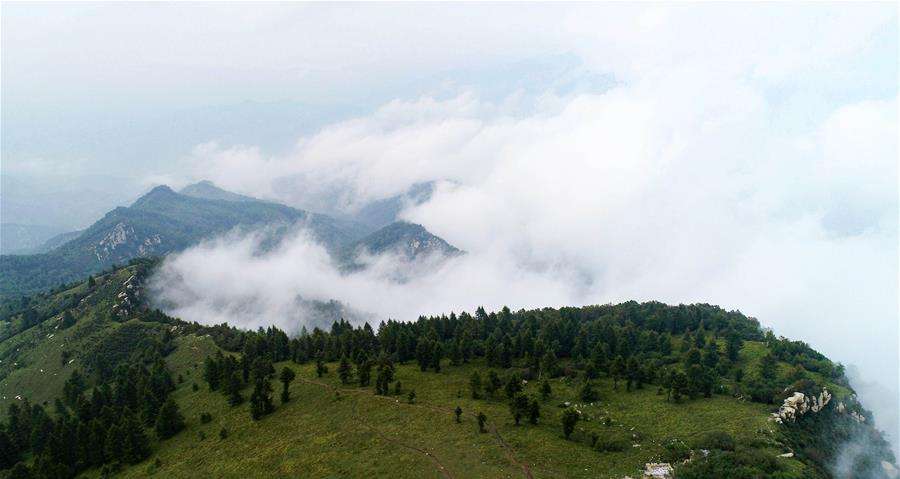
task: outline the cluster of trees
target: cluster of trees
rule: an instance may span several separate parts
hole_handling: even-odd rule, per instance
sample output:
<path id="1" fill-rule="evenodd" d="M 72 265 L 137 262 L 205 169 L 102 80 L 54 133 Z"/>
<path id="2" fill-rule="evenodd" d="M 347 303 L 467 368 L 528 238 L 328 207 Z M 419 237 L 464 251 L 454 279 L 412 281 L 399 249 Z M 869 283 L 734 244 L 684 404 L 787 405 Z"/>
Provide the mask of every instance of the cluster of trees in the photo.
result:
<path id="1" fill-rule="evenodd" d="M 377 332 L 368 324 L 356 328 L 346 321 L 336 321 L 328 332 L 316 328 L 311 332 L 304 330 L 294 338 L 274 327 L 246 333 L 223 325 L 208 328 L 193 326 L 212 336 L 223 349 L 241 353 L 237 365 L 243 375 L 240 387 L 248 382 L 249 363 L 260 356 L 272 361 L 317 362 L 319 375 L 326 374 L 326 362 L 340 361 L 338 372 L 342 382 L 369 386 L 376 366 L 375 391 L 387 395 L 395 362 L 416 361 L 422 371 L 440 372 L 443 363 L 460 364 L 482 357 L 490 368 L 521 368 L 526 379 L 554 378 L 560 375 L 583 376 L 582 399 L 594 397 L 591 381 L 603 375 L 612 379 L 615 388 L 622 386 L 628 391 L 653 383 L 665 389 L 667 400 L 681 401 L 686 398 L 708 397 L 721 388 L 722 378 L 734 378 L 740 385 L 735 392 L 768 403 L 789 378 L 775 378 L 778 357 L 768 357 L 746 378 L 735 364 L 744 341 L 773 339 L 782 357 L 796 359 L 801 355 L 812 362 L 820 359 L 807 347 L 779 340 L 762 330 L 756 320 L 709 305 L 669 306 L 657 302 L 624 304 L 511 312 L 508 308 L 489 314 L 479 307 L 473 316 L 467 313 L 419 318 L 416 322 L 389 321 L 380 323 Z M 496 383 L 489 376 L 473 395 L 496 392 Z"/>
<path id="2" fill-rule="evenodd" d="M 268 354 L 262 353 L 263 349 L 248 349 L 248 353 L 236 357 L 230 354 L 226 355 L 219 351 L 213 356 L 208 356 L 204 363 L 203 376 L 211 391 L 219 391 L 225 396 L 232 407 L 242 404 L 245 400 L 242 391 L 247 385 L 252 385 L 253 389 L 249 399 L 251 416 L 254 420 L 258 420 L 274 411 L 273 392 L 271 381 L 275 375 L 275 370 L 271 359 Z M 290 400 L 290 383 L 295 379 L 296 375 L 290 367 L 284 367 L 277 378 L 283 384 L 280 396 L 282 404 Z"/>
<path id="3" fill-rule="evenodd" d="M 15 468 L 15 474 L 38 478 L 60 478 L 73 477 L 82 470 L 107 464 L 132 464 L 144 460 L 150 453 L 150 430 L 160 439 L 170 438 L 184 427 L 184 420 L 170 394 L 175 386 L 162 358 L 158 358 L 149 365 L 141 361 L 119 366 L 112 379 L 88 390 L 88 378 L 76 370 L 65 384 L 63 397 L 56 400 L 52 414 L 38 404 L 30 404 L 27 400 L 9 405 L 5 422 L 0 428 L 0 469 Z M 33 466 L 29 467 L 21 461 L 28 455 L 34 457 Z"/>

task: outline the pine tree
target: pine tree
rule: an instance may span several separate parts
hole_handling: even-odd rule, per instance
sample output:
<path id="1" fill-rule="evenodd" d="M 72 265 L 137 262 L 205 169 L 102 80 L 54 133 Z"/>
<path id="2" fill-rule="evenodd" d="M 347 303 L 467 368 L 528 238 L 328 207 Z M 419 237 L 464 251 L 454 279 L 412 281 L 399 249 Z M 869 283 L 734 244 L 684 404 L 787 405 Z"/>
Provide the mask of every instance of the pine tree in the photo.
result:
<path id="1" fill-rule="evenodd" d="M 474 371 L 470 378 L 470 385 L 471 395 L 472 399 L 480 399 L 482 386 L 481 377 L 478 371 Z"/>
<path id="2" fill-rule="evenodd" d="M 483 412 L 479 412 L 477 416 L 477 420 L 479 432 L 482 433 L 486 432 L 485 430 L 485 426 L 487 419 L 486 415 Z"/>
<path id="3" fill-rule="evenodd" d="M 705 347 L 702 356 L 702 362 L 705 367 L 712 369 L 714 369 L 718 366 L 720 353 L 719 353 L 717 344 L 714 340 L 710 340 Z"/>
<path id="4" fill-rule="evenodd" d="M 561 420 L 563 429 L 564 437 L 568 440 L 575 428 L 575 426 L 580 418 L 579 414 L 572 408 L 568 408 L 563 412 Z"/>
<path id="5" fill-rule="evenodd" d="M 680 402 L 681 398 L 689 393 L 689 389 L 687 376 L 683 372 L 677 371 L 673 371 L 670 380 L 670 386 L 672 399 L 677 403 Z"/>
<path id="6" fill-rule="evenodd" d="M 289 389 L 290 383 L 294 380 L 296 375 L 294 371 L 290 367 L 284 366 L 280 374 L 279 379 L 283 386 L 281 394 L 281 402 L 284 403 L 288 402 L 290 399 L 290 393 Z"/>
<path id="7" fill-rule="evenodd" d="M 209 385 L 210 390 L 214 391 L 218 389 L 220 385 L 220 374 L 219 367 L 220 363 L 210 356 L 207 356 L 204 363 L 204 369 L 203 376 Z"/>
<path id="8" fill-rule="evenodd" d="M 432 350 L 431 365 L 438 374 L 441 370 L 441 361 L 443 357 L 443 348 L 439 342 L 435 342 L 433 345 Z"/>
<path id="9" fill-rule="evenodd" d="M 702 356 L 699 349 L 692 347 L 685 356 L 684 361 L 684 368 L 687 369 L 693 365 L 697 365 L 701 364 L 702 360 Z"/>
<path id="10" fill-rule="evenodd" d="M 463 411 L 462 410 L 460 406 L 457 406 L 454 411 L 455 415 L 455 419 L 457 423 L 461 423 L 461 416 Z"/>
<path id="11" fill-rule="evenodd" d="M 422 339 L 417 343 L 416 350 L 416 358 L 421 371 L 425 372 L 432 363 L 433 359 L 432 349 L 430 340 Z"/>
<path id="12" fill-rule="evenodd" d="M 596 392 L 593 387 L 592 381 L 586 379 L 582 384 L 579 390 L 579 397 L 582 401 L 587 402 L 591 402 L 595 400 L 597 396 Z"/>
<path id="13" fill-rule="evenodd" d="M 365 387 L 366 387 L 370 384 L 371 376 L 371 372 L 372 364 L 370 360 L 364 358 L 359 364 L 357 368 L 359 385 Z"/>
<path id="14" fill-rule="evenodd" d="M 352 368 L 349 361 L 346 356 L 342 356 L 341 360 L 337 371 L 342 384 L 349 384 L 352 376 Z"/>
<path id="15" fill-rule="evenodd" d="M 518 374 L 512 374 L 509 378 L 505 386 L 505 392 L 507 399 L 513 399 L 517 393 L 521 392 L 522 388 L 522 381 Z"/>
<path id="16" fill-rule="evenodd" d="M 537 399 L 534 398 L 533 397 L 529 403 L 528 410 L 529 420 L 531 424 L 536 425 L 540 416 L 540 404 Z"/>
<path id="17" fill-rule="evenodd" d="M 558 374 L 558 363 L 556 355 L 553 351 L 547 351 L 544 355 L 541 361 L 541 376 L 546 375 L 547 378 L 555 378 Z"/>
<path id="18" fill-rule="evenodd" d="M 155 429 L 157 437 L 161 439 L 166 439 L 171 437 L 184 428 L 184 420 L 175 401 L 169 397 L 163 404 L 159 411 L 155 424 Z"/>
<path id="19" fill-rule="evenodd" d="M 486 386 L 486 391 L 488 392 L 489 396 L 493 398 L 497 390 L 499 390 L 502 385 L 502 381 L 501 380 L 495 371 L 491 370 L 488 376 L 488 382 Z"/>
<path id="20" fill-rule="evenodd" d="M 545 401 L 551 397 L 552 393 L 551 385 L 550 385 L 549 381 L 545 380 L 544 380 L 541 386 L 541 391 L 540 389 L 542 399 Z"/>
<path id="21" fill-rule="evenodd" d="M 759 368 L 761 377 L 767 381 L 771 381 L 775 379 L 777 375 L 777 360 L 771 352 L 767 352 L 761 359 Z"/>
<path id="22" fill-rule="evenodd" d="M 149 455 L 149 441 L 144 431 L 143 427 L 132 412 L 127 407 L 123 413 L 123 418 L 122 427 L 124 442 L 122 446 L 122 461 L 131 464 L 138 463 Z"/>
<path id="23" fill-rule="evenodd" d="M 726 338 L 726 355 L 730 361 L 734 362 L 739 359 L 739 353 L 742 347 L 743 341 L 738 333 L 732 330 L 728 334 Z"/>
<path id="24" fill-rule="evenodd" d="M 251 417 L 255 420 L 259 420 L 265 415 L 274 411 L 274 407 L 271 396 L 272 388 L 268 380 L 264 377 L 258 377 L 255 382 L 254 389 L 250 399 Z"/>
<path id="25" fill-rule="evenodd" d="M 408 403 L 410 404 L 414 404 L 416 399 L 416 393 L 414 389 L 413 389 L 409 391 L 407 398 Z"/>
<path id="26" fill-rule="evenodd" d="M 327 373 L 328 369 L 324 362 L 323 357 L 322 359 L 321 355 L 317 357 L 316 364 L 316 373 L 318 378 L 322 378 Z"/>
<path id="27" fill-rule="evenodd" d="M 95 279 L 93 275 L 89 275 L 87 282 L 87 286 L 91 289 L 95 287 L 96 283 Z"/>
<path id="28" fill-rule="evenodd" d="M 613 379 L 614 383 L 614 389 L 617 390 L 619 380 L 622 379 L 623 375 L 625 372 L 625 364 L 624 360 L 621 355 L 616 357 L 612 364 L 610 368 L 610 373 Z"/>
<path id="29" fill-rule="evenodd" d="M 19 451 L 8 434 L 0 427 L 0 470 L 8 469 L 14 465 L 19 461 L 20 457 Z"/>
<path id="30" fill-rule="evenodd" d="M 241 404 L 244 402 L 244 398 L 241 393 L 242 385 L 240 378 L 237 371 L 233 371 L 226 380 L 224 393 L 227 395 L 229 404 L 233 407 Z"/>
<path id="31" fill-rule="evenodd" d="M 60 329 L 66 329 L 72 326 L 76 323 L 76 319 L 69 309 L 63 313 L 60 325 Z"/>
<path id="32" fill-rule="evenodd" d="M 524 394 L 516 393 L 509 401 L 510 412 L 513 417 L 516 426 L 518 426 L 522 417 L 529 413 L 529 403 L 528 399 Z"/>

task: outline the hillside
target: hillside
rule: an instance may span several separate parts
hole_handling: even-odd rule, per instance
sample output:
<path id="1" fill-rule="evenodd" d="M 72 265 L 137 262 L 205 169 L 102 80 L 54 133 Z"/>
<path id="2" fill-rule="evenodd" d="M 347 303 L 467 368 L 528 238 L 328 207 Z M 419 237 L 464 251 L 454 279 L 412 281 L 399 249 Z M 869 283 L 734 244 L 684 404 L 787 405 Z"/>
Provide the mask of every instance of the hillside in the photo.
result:
<path id="1" fill-rule="evenodd" d="M 349 222 L 288 207 L 283 205 L 258 201 L 234 201 L 230 199 L 211 199 L 180 194 L 165 186 L 159 186 L 135 201 L 131 206 L 116 208 L 71 240 L 46 253 L 33 255 L 3 255 L 0 259 L 0 298 L 10 298 L 39 291 L 76 280 L 115 264 L 122 264 L 133 258 L 158 256 L 183 249 L 200 241 L 236 228 L 273 227 L 275 237 L 292 226 L 301 223 L 312 231 L 315 237 L 331 248 L 337 248 L 362 236 L 365 232 L 361 227 Z M 209 188 L 197 187 L 210 194 Z"/>
<path id="2" fill-rule="evenodd" d="M 0 455 L 0 467 L 31 470 L 35 477 L 69 477 L 78 471 L 85 477 L 373 477 L 639 477 L 647 463 L 674 463 L 676 478 L 729 477 L 836 478 L 832 467 L 847 441 L 869 438 L 867 446 L 851 455 L 852 477 L 883 477 L 883 461 L 895 461 L 844 378 L 842 368 L 800 342 L 775 337 L 750 318 L 709 305 L 667 306 L 660 303 L 633 303 L 575 308 L 466 313 L 357 327 L 342 322 L 292 338 L 273 328 L 252 332 L 187 323 L 144 308 L 142 281 L 152 272 L 153 262 L 139 261 L 61 291 L 35 296 L 3 310 L 0 328 L 0 406 L 32 404 L 39 424 L 45 425 L 49 440 L 38 452 L 33 441 L 17 446 L 19 453 Z M 110 446 L 108 436 L 81 436 L 80 420 L 115 429 L 119 421 L 145 424 L 145 445 L 124 451 Z M 153 432 L 168 401 L 174 401 L 185 423 Z M 135 404 L 114 416 L 99 414 L 90 405 L 105 397 Z M 23 417 L 19 411 L 15 420 L 3 416 L 0 440 L 14 445 Z M 284 367 L 297 375 L 289 384 L 290 402 L 279 400 Z M 563 416 L 577 419 L 567 439 L 562 426 Z M 805 394 L 790 412 L 786 407 L 799 391 Z M 485 414 L 484 433 L 479 432 L 477 413 Z"/>
<path id="3" fill-rule="evenodd" d="M 343 247 L 338 253 L 339 262 L 348 270 L 355 270 L 363 268 L 366 256 L 376 256 L 384 254 L 393 254 L 406 261 L 430 257 L 446 258 L 458 255 L 462 252 L 441 238 L 430 233 L 421 225 L 406 222 L 396 221 L 358 240 Z"/>

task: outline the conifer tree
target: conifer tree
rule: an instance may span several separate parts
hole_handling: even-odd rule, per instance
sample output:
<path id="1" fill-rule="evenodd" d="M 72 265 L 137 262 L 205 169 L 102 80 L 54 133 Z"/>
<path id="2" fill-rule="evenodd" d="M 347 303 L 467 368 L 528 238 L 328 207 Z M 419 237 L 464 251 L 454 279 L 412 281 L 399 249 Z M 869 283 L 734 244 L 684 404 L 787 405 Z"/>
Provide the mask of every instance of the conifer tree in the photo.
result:
<path id="1" fill-rule="evenodd" d="M 544 401 L 545 401 L 551 397 L 552 393 L 552 389 L 550 384 L 549 381 L 545 380 L 542 383 L 540 393 L 541 391 L 541 396 Z"/>
<path id="2" fill-rule="evenodd" d="M 227 395 L 229 404 L 233 407 L 243 403 L 244 402 L 244 398 L 241 393 L 242 385 L 240 378 L 237 371 L 233 371 L 226 380 L 224 393 Z"/>
<path id="3" fill-rule="evenodd" d="M 349 361 L 346 356 L 342 356 L 338 369 L 338 374 L 342 384 L 349 384 L 352 376 L 352 368 Z"/>
<path id="4" fill-rule="evenodd" d="M 738 333 L 731 329 L 726 336 L 726 355 L 729 360 L 733 362 L 738 361 L 740 351 L 743 345 L 743 341 Z"/>
<path id="5" fill-rule="evenodd" d="M 625 362 L 621 355 L 615 358 L 610 367 L 610 373 L 613 379 L 614 383 L 614 389 L 617 390 L 619 380 L 621 380 L 625 372 Z"/>
<path id="6" fill-rule="evenodd" d="M 558 372 L 558 361 L 556 355 L 552 350 L 548 350 L 544 355 L 541 361 L 541 369 L 540 373 L 543 378 L 546 374 L 546 378 L 553 378 L 557 376 Z"/>
<path id="7" fill-rule="evenodd" d="M 258 377 L 255 382 L 254 389 L 250 399 L 251 417 L 255 420 L 259 420 L 265 415 L 274 411 L 274 407 L 271 396 L 272 388 L 267 378 L 263 377 Z"/>
<path id="8" fill-rule="evenodd" d="M 579 397 L 582 401 L 586 402 L 590 402 L 595 401 L 597 397 L 596 391 L 594 389 L 592 381 L 586 379 L 582 384 L 579 390 Z"/>
<path id="9" fill-rule="evenodd" d="M 479 412 L 477 416 L 477 420 L 479 432 L 482 433 L 486 432 L 485 430 L 485 426 L 487 419 L 486 415 L 483 412 Z"/>
<path id="10" fill-rule="evenodd" d="M 579 414 L 572 408 L 568 408 L 564 410 L 561 419 L 563 430 L 563 434 L 566 439 L 570 437 L 575 428 L 575 426 L 580 418 Z"/>
<path id="11" fill-rule="evenodd" d="M 536 398 L 532 398 L 529 403 L 528 410 L 529 420 L 531 424 L 536 425 L 540 416 L 540 404 Z"/>
<path id="12" fill-rule="evenodd" d="M 504 388 L 507 399 L 513 399 L 517 393 L 521 392 L 522 388 L 522 381 L 518 374 L 513 373 L 509 378 Z"/>
<path id="13" fill-rule="evenodd" d="M 291 382 L 295 379 L 296 375 L 294 370 L 286 366 L 280 372 L 279 379 L 283 386 L 281 394 L 281 402 L 284 403 L 288 402 L 290 399 L 290 392 L 289 387 Z"/>
<path id="14" fill-rule="evenodd" d="M 472 399 L 480 399 L 481 395 L 482 384 L 481 377 L 478 371 L 474 371 L 471 376 L 469 384 L 470 384 L 471 395 Z"/>
<path id="15" fill-rule="evenodd" d="M 60 324 L 60 329 L 66 329 L 72 326 L 76 323 L 76 319 L 70 310 L 66 310 L 63 314 Z"/>
<path id="16" fill-rule="evenodd" d="M 328 369 L 321 355 L 317 357 L 316 364 L 316 373 L 318 378 L 322 378 L 327 373 Z"/>
<path id="17" fill-rule="evenodd" d="M 460 406 L 457 406 L 454 411 L 455 415 L 455 419 L 457 423 L 460 423 L 461 421 L 462 410 Z"/>
<path id="18" fill-rule="evenodd" d="M 431 365 L 434 369 L 436 373 L 441 371 L 441 361 L 443 357 L 443 348 L 439 342 L 435 342 L 432 347 Z"/>
<path id="19" fill-rule="evenodd" d="M 521 393 L 516 393 L 509 401 L 510 412 L 513 417 L 516 426 L 518 426 L 522 417 L 529 413 L 529 402 L 527 397 Z"/>
<path id="20" fill-rule="evenodd" d="M 163 404 L 159 411 L 155 424 L 156 435 L 161 439 L 166 439 L 172 436 L 184 428 L 184 420 L 175 401 L 169 397 Z"/>
<path id="21" fill-rule="evenodd" d="M 502 385 L 502 381 L 495 371 L 491 370 L 488 376 L 488 381 L 486 387 L 486 391 L 488 392 L 489 396 L 493 398 L 497 390 L 499 390 Z"/>
<path id="22" fill-rule="evenodd" d="M 771 381 L 775 379 L 777 375 L 777 360 L 771 352 L 767 352 L 760 360 L 760 376 L 767 381 Z"/>

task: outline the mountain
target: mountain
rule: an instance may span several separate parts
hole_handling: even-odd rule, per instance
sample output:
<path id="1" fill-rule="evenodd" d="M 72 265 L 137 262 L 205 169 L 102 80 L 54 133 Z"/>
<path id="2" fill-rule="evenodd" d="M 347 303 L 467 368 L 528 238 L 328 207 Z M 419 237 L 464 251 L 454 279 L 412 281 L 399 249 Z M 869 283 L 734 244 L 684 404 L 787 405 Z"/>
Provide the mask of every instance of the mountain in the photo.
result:
<path id="1" fill-rule="evenodd" d="M 2 223 L 0 226 L 0 253 L 5 254 L 24 254 L 40 247 L 46 241 L 50 238 L 61 233 L 61 229 L 57 227 L 48 225 L 37 225 L 10 223 Z"/>
<path id="2" fill-rule="evenodd" d="M 388 225 L 398 220 L 399 213 L 406 207 L 423 203 L 429 200 L 434 190 L 434 181 L 415 184 L 402 194 L 368 203 L 352 216 L 353 220 L 367 225 L 373 228 L 380 228 Z"/>
<path id="3" fill-rule="evenodd" d="M 456 256 L 462 252 L 441 238 L 430 233 L 422 225 L 401 221 L 390 224 L 342 248 L 340 254 L 345 260 L 354 261 L 361 255 L 378 255 L 386 253 L 395 253 L 408 260 L 430 255 L 437 255 L 445 257 Z"/>
<path id="4" fill-rule="evenodd" d="M 213 183 L 207 180 L 204 180 L 197 183 L 186 186 L 179 191 L 180 194 L 192 197 L 205 199 L 244 202 L 251 201 L 262 201 L 257 199 L 224 190 L 218 187 Z"/>
<path id="5" fill-rule="evenodd" d="M 84 230 L 79 230 L 58 234 L 48 239 L 31 253 L 45 253 L 50 251 L 76 238 L 82 234 Z"/>
<path id="6" fill-rule="evenodd" d="M 211 184 L 199 184 L 188 188 L 189 192 L 218 196 L 226 196 L 233 199 L 212 199 L 176 193 L 167 186 L 158 186 L 139 198 L 128 207 L 117 207 L 73 239 L 47 253 L 23 256 L 5 255 L 0 257 L 0 297 L 11 297 L 40 290 L 87 276 L 115 264 L 122 264 L 133 258 L 156 256 L 182 250 L 200 241 L 236 228 L 271 227 L 275 240 L 292 226 L 302 224 L 329 249 L 336 250 L 362 236 L 364 228 L 352 222 L 312 213 L 273 203 L 246 200 L 234 201 L 239 195 L 223 194 Z"/>
<path id="7" fill-rule="evenodd" d="M 741 313 L 703 304 L 671 306 L 656 302 L 537 309 L 424 316 L 413 322 L 386 321 L 377 328 L 340 322 L 291 337 L 276 328 L 253 331 L 185 322 L 146 306 L 144 285 L 156 266 L 153 260 L 139 260 L 99 275 L 95 279 L 0 307 L 0 472 L 15 477 L 141 477 L 420 477 L 717 478 L 839 479 L 892 477 L 895 458 L 850 386 L 841 367 L 802 342 L 778 337 Z"/>

